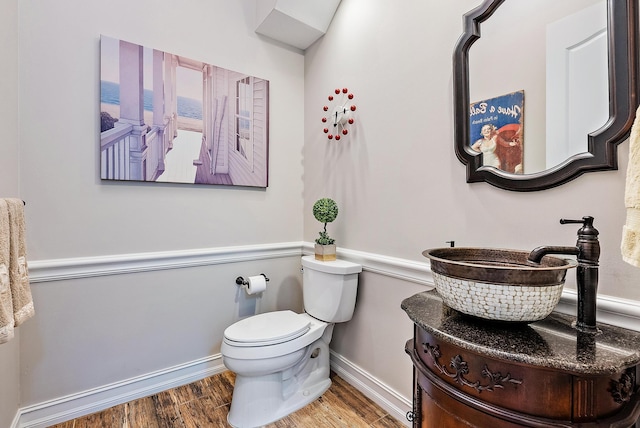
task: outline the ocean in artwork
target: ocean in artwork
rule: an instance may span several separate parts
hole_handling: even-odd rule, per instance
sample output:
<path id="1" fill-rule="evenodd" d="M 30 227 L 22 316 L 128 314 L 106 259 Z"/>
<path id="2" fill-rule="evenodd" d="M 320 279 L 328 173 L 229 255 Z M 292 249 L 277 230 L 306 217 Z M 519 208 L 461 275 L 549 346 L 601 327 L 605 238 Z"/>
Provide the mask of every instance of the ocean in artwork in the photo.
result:
<path id="1" fill-rule="evenodd" d="M 178 116 L 194 119 L 202 120 L 202 101 L 186 97 L 178 96 L 177 99 L 177 110 Z M 117 83 L 105 81 L 101 81 L 101 103 L 116 105 L 120 105 L 119 94 L 119 84 Z M 153 98 L 153 91 L 144 88 L 143 98 L 144 110 L 149 111 L 153 110 L 152 102 Z"/>

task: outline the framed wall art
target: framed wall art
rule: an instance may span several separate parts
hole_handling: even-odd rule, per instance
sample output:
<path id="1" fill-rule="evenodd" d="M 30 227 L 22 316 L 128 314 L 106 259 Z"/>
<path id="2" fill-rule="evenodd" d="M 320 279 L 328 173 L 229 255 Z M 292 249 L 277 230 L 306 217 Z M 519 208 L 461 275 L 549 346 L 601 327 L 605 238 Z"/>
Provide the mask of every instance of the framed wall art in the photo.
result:
<path id="1" fill-rule="evenodd" d="M 101 36 L 100 147 L 101 180 L 114 180 L 264 187 L 268 185 L 269 100 L 269 81 L 182 56 L 165 52 L 122 40 Z"/>

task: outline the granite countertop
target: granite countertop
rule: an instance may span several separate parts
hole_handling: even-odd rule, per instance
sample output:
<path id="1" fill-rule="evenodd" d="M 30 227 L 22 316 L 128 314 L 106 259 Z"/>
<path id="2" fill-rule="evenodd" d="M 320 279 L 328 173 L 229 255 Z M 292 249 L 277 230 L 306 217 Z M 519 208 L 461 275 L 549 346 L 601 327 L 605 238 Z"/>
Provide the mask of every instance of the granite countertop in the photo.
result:
<path id="1" fill-rule="evenodd" d="M 576 318 L 562 314 L 553 313 L 543 320 L 528 324 L 488 321 L 464 315 L 446 306 L 436 291 L 432 290 L 417 294 L 404 300 L 401 306 L 413 322 L 438 339 L 467 350 L 506 361 L 523 363 L 556 369 L 578 374 L 594 374 L 618 373 L 626 369 L 640 363 L 640 333 L 619 327 L 597 323 L 599 333 L 595 335 L 579 332 L 570 325 Z"/>

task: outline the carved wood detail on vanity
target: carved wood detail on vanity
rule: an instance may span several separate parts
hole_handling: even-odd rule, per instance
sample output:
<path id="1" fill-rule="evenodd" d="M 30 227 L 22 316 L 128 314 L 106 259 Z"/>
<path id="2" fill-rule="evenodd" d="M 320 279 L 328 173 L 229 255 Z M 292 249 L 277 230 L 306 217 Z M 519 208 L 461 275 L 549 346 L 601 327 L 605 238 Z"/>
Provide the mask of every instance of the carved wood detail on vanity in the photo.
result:
<path id="1" fill-rule="evenodd" d="M 504 376 L 499 372 L 492 372 L 486 364 L 482 370 L 481 376 L 488 379 L 489 383 L 484 385 L 478 380 L 474 382 L 466 379 L 465 375 L 469 374 L 468 364 L 462 358 L 460 353 L 452 358 L 449 365 L 455 370 L 455 373 L 450 373 L 444 365 L 440 364 L 438 360 L 441 356 L 439 345 L 433 346 L 426 342 L 422 344 L 424 352 L 428 354 L 433 360 L 435 367 L 444 375 L 451 378 L 461 385 L 475 389 L 479 394 L 483 391 L 494 391 L 495 388 L 504 389 L 504 383 L 510 383 L 514 385 L 522 384 L 522 380 L 512 379 L 510 372 Z"/>
<path id="2" fill-rule="evenodd" d="M 572 318 L 554 313 L 546 319 L 532 324 L 495 324 L 464 316 L 446 307 L 436 292 L 424 292 L 404 300 L 402 306 L 414 323 L 413 338 L 408 341 L 405 349 L 414 364 L 414 401 L 411 415 L 414 428 L 446 428 L 469 427 L 509 428 L 522 427 L 632 427 L 640 416 L 640 386 L 637 381 L 640 370 L 640 333 L 601 324 L 602 334 L 587 339 L 580 337 L 571 326 Z"/>
<path id="3" fill-rule="evenodd" d="M 611 393 L 613 398 L 615 402 L 622 404 L 628 402 L 631 398 L 636 389 L 636 378 L 634 370 L 628 370 L 627 372 L 623 373 L 618 381 L 611 381 Z"/>

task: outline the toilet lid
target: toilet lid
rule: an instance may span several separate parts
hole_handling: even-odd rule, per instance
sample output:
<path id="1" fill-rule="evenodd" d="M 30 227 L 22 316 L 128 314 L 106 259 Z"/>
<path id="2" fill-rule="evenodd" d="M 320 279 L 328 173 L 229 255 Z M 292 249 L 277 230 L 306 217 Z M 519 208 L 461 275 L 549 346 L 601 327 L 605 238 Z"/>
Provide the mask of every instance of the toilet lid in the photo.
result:
<path id="1" fill-rule="evenodd" d="M 301 316 L 289 310 L 270 312 L 249 317 L 239 321 L 230 326 L 225 330 L 224 334 L 225 340 L 232 341 L 234 346 L 260 346 L 277 344 L 294 339 L 306 333 L 310 327 L 310 323 L 307 317 Z"/>

